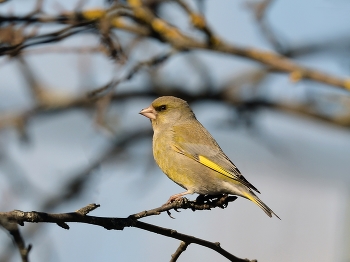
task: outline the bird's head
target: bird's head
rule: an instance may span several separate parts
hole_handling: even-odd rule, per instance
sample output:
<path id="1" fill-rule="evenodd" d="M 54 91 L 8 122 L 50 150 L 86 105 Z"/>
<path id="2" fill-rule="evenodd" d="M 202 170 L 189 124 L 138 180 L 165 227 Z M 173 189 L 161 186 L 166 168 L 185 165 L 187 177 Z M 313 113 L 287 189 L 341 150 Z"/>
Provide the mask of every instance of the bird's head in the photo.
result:
<path id="1" fill-rule="evenodd" d="M 164 124 L 170 124 L 172 125 L 181 120 L 189 118 L 194 117 L 193 113 L 187 102 L 179 98 L 174 97 L 170 96 L 163 96 L 155 99 L 149 107 L 144 109 L 140 111 L 140 113 L 151 120 L 153 127 L 157 125 Z"/>

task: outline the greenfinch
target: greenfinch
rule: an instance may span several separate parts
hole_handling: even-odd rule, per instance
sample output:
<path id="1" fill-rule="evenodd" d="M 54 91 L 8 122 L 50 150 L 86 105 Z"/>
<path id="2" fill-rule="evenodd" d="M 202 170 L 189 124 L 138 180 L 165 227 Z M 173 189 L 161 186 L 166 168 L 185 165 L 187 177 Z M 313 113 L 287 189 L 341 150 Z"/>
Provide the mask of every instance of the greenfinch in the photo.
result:
<path id="1" fill-rule="evenodd" d="M 193 112 L 186 101 L 172 96 L 165 96 L 155 99 L 149 107 L 140 111 L 141 114 L 151 120 L 154 133 L 153 138 L 153 153 L 155 161 L 163 172 L 173 181 L 186 190 L 186 191 L 170 197 L 167 203 L 171 202 L 187 194 L 197 193 L 201 195 L 209 195 L 230 194 L 240 196 L 250 200 L 256 204 L 270 217 L 274 215 L 279 218 L 272 210 L 257 197 L 253 191 L 260 193 L 254 186 L 245 179 L 238 169 L 225 154 L 215 140 L 196 118 Z"/>

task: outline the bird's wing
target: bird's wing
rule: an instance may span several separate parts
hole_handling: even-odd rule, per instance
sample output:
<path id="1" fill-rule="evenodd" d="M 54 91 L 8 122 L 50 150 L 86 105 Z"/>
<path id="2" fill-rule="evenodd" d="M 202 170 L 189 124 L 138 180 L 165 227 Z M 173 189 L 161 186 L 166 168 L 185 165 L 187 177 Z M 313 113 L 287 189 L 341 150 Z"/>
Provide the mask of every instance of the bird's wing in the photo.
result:
<path id="1" fill-rule="evenodd" d="M 180 125 L 174 127 L 174 138 L 172 147 L 175 151 L 192 159 L 223 175 L 239 182 L 251 189 L 259 193 L 260 193 L 254 186 L 247 181 L 237 168 L 225 154 L 217 143 L 207 130 L 198 122 L 196 121 L 199 124 L 200 128 L 195 128 L 196 132 L 193 132 L 190 125 Z"/>

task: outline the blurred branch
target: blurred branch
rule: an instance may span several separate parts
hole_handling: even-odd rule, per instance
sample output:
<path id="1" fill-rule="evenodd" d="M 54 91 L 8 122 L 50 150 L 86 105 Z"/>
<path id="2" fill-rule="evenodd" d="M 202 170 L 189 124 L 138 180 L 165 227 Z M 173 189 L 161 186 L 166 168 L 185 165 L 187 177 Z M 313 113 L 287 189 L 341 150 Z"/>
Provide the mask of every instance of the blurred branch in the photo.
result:
<path id="1" fill-rule="evenodd" d="M 298 81 L 302 79 L 309 79 L 345 89 L 350 91 L 350 79 L 344 79 L 325 73 L 298 65 L 288 58 L 282 56 L 271 52 L 263 51 L 257 49 L 243 48 L 235 45 L 229 44 L 212 33 L 210 34 L 211 38 L 209 43 L 197 40 L 184 34 L 177 28 L 171 25 L 165 21 L 158 18 L 146 7 L 142 6 L 142 2 L 140 0 L 130 1 L 129 2 L 134 12 L 135 18 L 142 21 L 142 22 L 150 27 L 159 35 L 160 39 L 169 43 L 175 48 L 182 50 L 197 49 L 202 49 L 209 50 L 236 55 L 241 57 L 248 58 L 261 63 L 274 70 L 289 73 L 293 81 Z"/>
<path id="2" fill-rule="evenodd" d="M 275 32 L 269 23 L 267 17 L 267 13 L 270 9 L 272 5 L 277 1 L 275 0 L 261 0 L 263 1 L 255 2 L 248 2 L 247 5 L 253 11 L 257 24 L 260 28 L 263 35 L 279 54 L 283 55 L 287 55 L 287 47 L 281 43 L 280 37 L 277 37 L 276 33 Z"/>
<path id="3" fill-rule="evenodd" d="M 214 44 L 216 44 L 211 42 L 211 41 L 215 40 L 213 36 L 213 32 L 212 31 L 209 27 L 203 15 L 199 13 L 193 11 L 185 1 L 181 0 L 173 0 L 178 3 L 188 15 L 193 26 L 203 32 L 207 37 L 207 41 L 209 45 Z"/>
<path id="4" fill-rule="evenodd" d="M 233 106 L 239 107 L 247 111 L 255 111 L 261 109 L 270 109 L 290 113 L 294 113 L 301 116 L 321 121 L 328 124 L 343 127 L 350 127 L 350 110 L 347 110 L 346 113 L 334 115 L 330 114 L 328 115 L 321 112 L 313 104 L 300 102 L 289 103 L 269 100 L 262 98 L 252 98 L 247 100 L 236 94 L 232 94 L 229 90 L 222 90 L 214 93 L 210 92 L 203 93 L 199 95 L 195 94 L 191 94 L 177 89 L 172 91 L 154 86 L 154 90 L 144 91 L 132 91 L 121 94 L 113 94 L 111 98 L 111 103 L 116 103 L 128 99 L 139 97 L 150 97 L 152 98 L 165 95 L 172 95 L 181 97 L 189 102 L 205 100 L 218 101 L 224 101 Z M 48 103 L 44 106 L 36 106 L 31 109 L 25 110 L 23 112 L 13 113 L 0 112 L 0 129 L 13 128 L 18 131 L 21 136 L 26 136 L 26 127 L 31 117 L 42 115 L 47 115 L 76 108 L 95 108 L 94 100 L 88 99 L 85 96 L 73 98 L 68 96 L 59 100 L 55 101 L 55 94 L 52 94 L 52 104 Z M 104 90 L 111 87 L 104 86 L 95 90 Z M 102 115 L 100 115 L 98 121 L 102 121 Z"/>
<path id="5" fill-rule="evenodd" d="M 280 53 L 279 54 L 289 58 L 293 58 L 304 57 L 308 55 L 313 55 L 316 53 L 331 51 L 331 52 L 336 53 L 342 52 L 347 55 L 349 43 L 349 38 L 347 34 L 338 36 L 337 38 L 328 38 L 321 41 L 314 39 L 314 42 L 310 42 L 306 43 L 302 42 L 297 44 L 290 45 L 282 32 L 278 32 L 269 21 L 268 16 L 269 12 L 274 4 L 278 1 L 276 0 L 262 0 L 258 2 L 251 0 L 246 3 L 247 7 L 251 10 L 256 20 L 256 24 L 260 30 L 263 37 L 269 42 L 276 52 Z"/>
<path id="6" fill-rule="evenodd" d="M 98 31 L 98 23 L 109 23 L 108 27 L 122 29 L 146 37 L 155 38 L 171 45 L 176 49 L 182 50 L 201 49 L 231 54 L 258 62 L 274 70 L 282 72 L 289 73 L 293 81 L 298 81 L 304 79 L 308 79 L 344 89 L 350 90 L 350 80 L 338 77 L 302 66 L 285 57 L 275 53 L 249 48 L 245 48 L 235 45 L 227 43 L 209 29 L 205 19 L 201 14 L 191 11 L 185 2 L 181 0 L 176 2 L 187 12 L 193 25 L 207 36 L 207 41 L 202 41 L 184 34 L 181 30 L 170 24 L 165 20 L 158 18 L 147 5 L 143 5 L 142 0 L 129 0 L 127 5 L 117 4 L 108 9 L 93 9 L 61 15 L 57 17 L 49 17 L 37 14 L 35 17 L 26 16 L 22 17 L 8 16 L 0 16 L 0 24 L 6 22 L 30 22 L 35 23 L 39 22 L 44 23 L 50 22 L 63 23 L 70 23 L 71 25 L 59 31 L 25 38 L 17 44 L 0 47 L 0 55 L 15 55 L 23 49 L 40 44 L 56 42 L 78 33 L 89 31 L 94 28 L 94 32 Z M 131 30 L 130 24 L 125 21 L 123 17 L 130 17 L 134 22 Z M 99 34 L 104 35 L 102 30 Z"/>
<path id="7" fill-rule="evenodd" d="M 105 51 L 103 47 L 102 46 L 80 47 L 65 47 L 61 46 L 63 47 L 44 47 L 36 49 L 32 49 L 23 51 L 23 54 L 27 55 L 48 54 L 56 53 L 69 54 L 73 53 L 78 54 L 98 53 L 104 53 Z"/>
<path id="8" fill-rule="evenodd" d="M 57 195 L 49 196 L 45 195 L 45 201 L 40 204 L 42 210 L 49 211 L 53 210 L 63 204 L 74 199 L 76 199 L 82 195 L 93 175 L 94 175 L 98 172 L 94 172 L 97 168 L 110 159 L 123 152 L 128 144 L 146 136 L 151 136 L 151 130 L 138 130 L 134 132 L 127 132 L 124 136 L 120 136 L 116 137 L 109 147 L 106 149 L 85 167 L 81 171 L 71 175 L 67 182 L 63 184 L 60 190 L 57 191 L 61 192 Z M 33 237 L 33 235 L 37 236 L 41 228 L 31 228 L 29 232 L 26 233 L 27 236 Z M 8 252 L 0 257 L 0 261 L 7 261 L 9 256 Z M 62 223 L 59 225 L 65 229 L 66 224 Z M 4 250 L 9 251 L 11 246 Z M 25 185 L 28 186 L 29 184 Z"/>
<path id="9" fill-rule="evenodd" d="M 67 223 L 71 222 L 91 224 L 103 227 L 108 230 L 122 230 L 126 227 L 134 227 L 186 242 L 187 244 L 194 243 L 206 247 L 215 251 L 232 261 L 250 261 L 236 257 L 220 247 L 220 243 L 216 242 L 211 242 L 198 238 L 177 232 L 173 230 L 138 221 L 137 219 L 148 216 L 160 214 L 160 213 L 165 211 L 191 208 L 193 210 L 205 210 L 216 207 L 225 208 L 229 202 L 234 201 L 237 197 L 228 197 L 227 195 L 219 197 L 214 201 L 199 203 L 195 201 L 190 201 L 184 198 L 174 201 L 174 202 L 152 210 L 144 211 L 126 218 L 105 217 L 87 216 L 88 213 L 99 207 L 97 204 L 91 204 L 76 211 L 77 212 L 53 214 L 33 211 L 31 212 L 25 212 L 17 210 L 6 212 L 0 212 L 0 218 L 5 219 L 23 226 L 24 222 L 35 223 L 55 223 L 59 226 L 65 229 L 70 229 Z"/>
<path id="10" fill-rule="evenodd" d="M 146 67 L 151 67 L 156 66 L 162 63 L 172 56 L 172 55 L 176 53 L 176 50 L 171 50 L 171 51 L 157 55 L 145 61 L 141 61 L 134 65 L 128 72 L 118 79 L 110 81 L 109 83 L 102 87 L 90 92 L 88 95 L 90 97 L 94 97 L 98 95 L 101 95 L 101 93 L 108 93 L 112 88 L 116 87 L 119 83 L 124 82 L 132 78 L 141 68 Z"/>
<path id="11" fill-rule="evenodd" d="M 11 221 L 5 217 L 0 216 L 0 226 L 4 228 L 10 235 L 12 237 L 13 241 L 17 248 L 20 254 L 22 261 L 23 262 L 29 262 L 29 260 L 28 256 L 32 246 L 30 245 L 26 247 L 25 243 L 20 233 L 17 223 Z"/>

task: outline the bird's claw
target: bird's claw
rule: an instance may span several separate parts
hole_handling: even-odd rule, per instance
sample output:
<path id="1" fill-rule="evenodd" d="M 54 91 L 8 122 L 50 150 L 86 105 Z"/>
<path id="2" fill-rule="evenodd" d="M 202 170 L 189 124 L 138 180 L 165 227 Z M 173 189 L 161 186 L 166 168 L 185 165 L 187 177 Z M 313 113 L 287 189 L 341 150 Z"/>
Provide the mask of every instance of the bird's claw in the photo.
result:
<path id="1" fill-rule="evenodd" d="M 170 214 L 172 213 L 168 210 L 166 211 L 169 217 L 173 219 L 176 219 Z"/>

